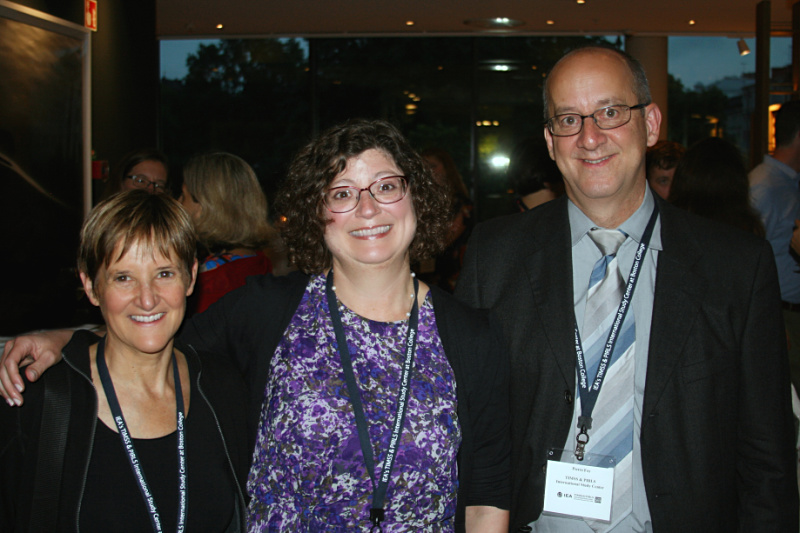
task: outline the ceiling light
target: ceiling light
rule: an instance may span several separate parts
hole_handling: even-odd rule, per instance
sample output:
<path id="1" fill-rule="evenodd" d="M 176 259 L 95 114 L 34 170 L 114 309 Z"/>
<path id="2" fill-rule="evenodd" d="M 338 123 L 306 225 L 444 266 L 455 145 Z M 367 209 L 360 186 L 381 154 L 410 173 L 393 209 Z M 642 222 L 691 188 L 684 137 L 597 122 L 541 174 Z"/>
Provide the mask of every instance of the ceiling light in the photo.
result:
<path id="1" fill-rule="evenodd" d="M 216 25 L 216 29 L 221 30 L 225 27 L 221 23 Z"/>
<path id="2" fill-rule="evenodd" d="M 505 64 L 497 64 L 499 65 L 494 65 L 490 68 L 495 71 L 502 72 L 506 72 L 512 69 L 511 68 L 510 66 Z"/>
<path id="3" fill-rule="evenodd" d="M 576 0 L 577 4 L 585 4 L 585 0 Z"/>
<path id="4" fill-rule="evenodd" d="M 697 22 L 693 19 L 692 19 L 688 21 L 688 24 L 691 25 L 695 25 L 696 23 Z"/>
<path id="5" fill-rule="evenodd" d="M 409 20 L 404 23 L 408 26 L 412 26 L 416 23 L 414 21 L 410 20 Z"/>
<path id="6" fill-rule="evenodd" d="M 740 38 L 740 39 L 737 43 L 738 48 L 740 56 L 744 56 L 749 54 L 751 52 L 750 51 L 749 47 L 746 42 L 743 38 Z"/>
<path id="7" fill-rule="evenodd" d="M 496 18 L 474 19 L 468 19 L 464 21 L 465 25 L 485 30 L 494 31 L 507 31 L 524 24 L 524 22 L 506 17 L 494 17 Z"/>
<path id="8" fill-rule="evenodd" d="M 553 25 L 556 23 L 552 20 L 547 20 L 546 23 L 548 25 Z"/>
<path id="9" fill-rule="evenodd" d="M 507 168 L 511 160 L 507 156 L 501 155 L 491 157 L 490 162 L 491 166 L 497 169 Z"/>

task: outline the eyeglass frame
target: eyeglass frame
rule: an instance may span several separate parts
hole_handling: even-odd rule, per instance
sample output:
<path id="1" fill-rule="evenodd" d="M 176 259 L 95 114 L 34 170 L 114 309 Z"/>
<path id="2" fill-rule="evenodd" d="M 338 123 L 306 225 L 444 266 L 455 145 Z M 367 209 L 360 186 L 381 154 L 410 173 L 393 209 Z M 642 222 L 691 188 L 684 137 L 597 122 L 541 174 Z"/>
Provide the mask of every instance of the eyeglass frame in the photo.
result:
<path id="1" fill-rule="evenodd" d="M 623 126 L 629 123 L 632 118 L 634 110 L 646 108 L 652 102 L 648 102 L 629 106 L 625 104 L 614 104 L 597 109 L 592 113 L 588 115 L 582 115 L 578 113 L 563 113 L 554 115 L 546 120 L 543 124 L 551 134 L 556 137 L 568 137 L 577 135 L 582 132 L 584 124 L 585 118 L 591 118 L 599 129 L 606 131 L 612 130 Z M 629 114 L 627 121 L 615 126 L 608 128 L 601 127 L 597 121 L 595 114 L 612 107 L 621 107 L 628 108 Z M 554 133 L 551 123 L 554 119 L 568 115 L 574 115 L 581 119 L 580 127 L 576 132 L 565 135 Z"/>
<path id="2" fill-rule="evenodd" d="M 124 179 L 132 179 L 135 188 L 144 190 L 149 189 L 152 185 L 153 191 L 159 193 L 167 191 L 167 184 L 165 183 L 163 184 L 147 179 L 146 175 L 142 174 L 135 174 L 131 175 L 127 175 Z M 136 187 L 137 178 L 143 182 L 147 184 L 143 187 Z"/>
<path id="3" fill-rule="evenodd" d="M 328 188 L 323 193 L 323 203 L 328 211 L 339 214 L 351 212 L 357 208 L 360 201 L 361 195 L 364 191 L 368 192 L 371 198 L 381 205 L 389 205 L 397 203 L 405 198 L 409 190 L 410 181 L 406 176 L 397 175 L 383 177 L 376 180 L 371 183 L 365 188 L 360 188 L 353 186 L 343 186 Z M 389 202 L 384 202 L 377 199 L 370 189 L 375 184 L 388 179 L 400 178 L 403 184 L 403 193 L 401 197 L 396 200 Z M 333 211 L 328 204 L 327 199 L 329 193 L 339 189 L 354 189 L 358 191 L 355 205 L 352 208 L 345 211 Z"/>

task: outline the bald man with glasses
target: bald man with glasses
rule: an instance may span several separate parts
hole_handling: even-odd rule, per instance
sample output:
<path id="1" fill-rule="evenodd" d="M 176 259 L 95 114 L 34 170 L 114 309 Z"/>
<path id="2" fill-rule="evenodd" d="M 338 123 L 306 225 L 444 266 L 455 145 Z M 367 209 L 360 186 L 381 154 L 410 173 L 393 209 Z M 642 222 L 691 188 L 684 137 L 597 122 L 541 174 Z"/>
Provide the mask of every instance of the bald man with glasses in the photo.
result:
<path id="1" fill-rule="evenodd" d="M 798 531 L 798 497 L 787 359 L 776 270 L 769 245 L 762 239 L 700 219 L 668 205 L 647 186 L 645 153 L 658 139 L 662 113 L 652 101 L 642 66 L 625 54 L 609 48 L 590 47 L 570 52 L 555 65 L 546 82 L 544 132 L 550 153 L 564 176 L 567 195 L 533 210 L 479 225 L 471 237 L 456 294 L 472 306 L 491 309 L 505 336 L 511 357 L 513 499 L 511 513 L 512 531 L 569 532 L 614 531 Z"/>

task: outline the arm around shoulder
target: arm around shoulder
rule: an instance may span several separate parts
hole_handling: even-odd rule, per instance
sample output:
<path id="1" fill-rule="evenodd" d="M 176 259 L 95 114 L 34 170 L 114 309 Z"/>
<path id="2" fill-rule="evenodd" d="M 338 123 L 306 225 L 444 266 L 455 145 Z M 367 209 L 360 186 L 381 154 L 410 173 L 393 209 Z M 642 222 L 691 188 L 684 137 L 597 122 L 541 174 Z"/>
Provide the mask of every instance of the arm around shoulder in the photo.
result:
<path id="1" fill-rule="evenodd" d="M 11 405 L 21 406 L 23 402 L 22 394 L 26 388 L 20 373 L 20 368 L 27 366 L 25 370 L 26 376 L 31 382 L 36 381 L 43 372 L 61 360 L 61 351 L 73 335 L 73 331 L 65 329 L 46 331 L 19 336 L 6 343 L 0 366 L 0 395 Z"/>

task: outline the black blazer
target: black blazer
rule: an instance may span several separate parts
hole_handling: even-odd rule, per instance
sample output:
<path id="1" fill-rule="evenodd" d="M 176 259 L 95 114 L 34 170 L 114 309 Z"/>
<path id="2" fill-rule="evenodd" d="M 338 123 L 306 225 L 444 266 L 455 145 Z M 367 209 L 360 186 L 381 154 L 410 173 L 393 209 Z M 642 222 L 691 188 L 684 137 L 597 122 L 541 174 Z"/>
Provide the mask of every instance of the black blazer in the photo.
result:
<path id="1" fill-rule="evenodd" d="M 766 241 L 679 210 L 659 200 L 663 251 L 659 252 L 640 442 L 647 499 L 655 531 L 798 531 L 798 495 L 787 355 L 777 276 L 771 249 Z M 572 417 L 575 382 L 574 324 L 571 243 L 566 196 L 531 211 L 479 224 L 470 240 L 456 295 L 474 307 L 491 308 L 504 332 L 511 360 L 512 502 L 511 517 L 512 531 L 538 518 L 542 510 L 547 449 L 563 447 Z"/>

